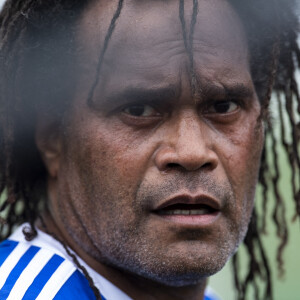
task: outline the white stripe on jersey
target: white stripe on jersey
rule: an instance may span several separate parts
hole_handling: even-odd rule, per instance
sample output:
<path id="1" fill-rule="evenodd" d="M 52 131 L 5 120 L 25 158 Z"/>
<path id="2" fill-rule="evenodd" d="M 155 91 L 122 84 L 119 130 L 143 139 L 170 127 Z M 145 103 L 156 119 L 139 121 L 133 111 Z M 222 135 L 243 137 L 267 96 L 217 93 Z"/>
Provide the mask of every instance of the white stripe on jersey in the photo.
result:
<path id="1" fill-rule="evenodd" d="M 19 261 L 20 259 L 29 248 L 32 245 L 27 245 L 23 243 L 19 243 L 14 249 L 3 263 L 1 267 L 0 268 L 0 275 L 1 273 L 0 280 L 0 289 L 2 288 L 6 281 L 6 280 L 13 269 Z"/>
<path id="2" fill-rule="evenodd" d="M 7 299 L 8 300 L 22 299 L 22 298 L 27 290 L 34 280 L 35 278 L 44 267 L 53 255 L 53 253 L 45 249 L 40 249 L 33 258 L 21 274 L 20 276 L 14 285 Z"/>
<path id="3" fill-rule="evenodd" d="M 70 262 L 65 260 L 61 264 L 54 273 L 43 288 L 41 292 L 36 299 L 37 300 L 53 299 L 57 293 L 69 278 L 76 270 L 76 269 Z"/>

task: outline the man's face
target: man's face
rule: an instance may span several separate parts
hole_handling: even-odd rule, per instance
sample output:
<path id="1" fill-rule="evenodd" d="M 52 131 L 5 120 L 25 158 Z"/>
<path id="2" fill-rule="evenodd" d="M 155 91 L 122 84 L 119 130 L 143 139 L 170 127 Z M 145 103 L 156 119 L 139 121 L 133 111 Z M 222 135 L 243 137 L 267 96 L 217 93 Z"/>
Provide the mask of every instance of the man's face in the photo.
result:
<path id="1" fill-rule="evenodd" d="M 198 85 L 195 95 L 191 89 L 191 75 L 190 62 L 184 45 L 178 1 L 133 1 L 126 1 L 109 44 L 101 71 L 100 80 L 94 94 L 92 106 L 87 104 L 87 97 L 96 75 L 96 66 L 106 32 L 117 5 L 116 1 L 97 1 L 84 12 L 79 24 L 80 29 L 78 40 L 81 46 L 78 84 L 76 88 L 73 104 L 66 119 L 57 178 L 53 178 L 57 191 L 50 198 L 50 209 L 56 223 L 87 253 L 102 263 L 170 285 L 180 285 L 191 284 L 220 270 L 244 237 L 251 214 L 263 140 L 262 125 L 259 120 L 260 108 L 249 71 L 247 45 L 240 21 L 228 3 L 222 0 L 199 1 L 199 8 L 193 43 L 194 69 Z M 185 16 L 188 37 L 193 1 L 185 1 Z"/>

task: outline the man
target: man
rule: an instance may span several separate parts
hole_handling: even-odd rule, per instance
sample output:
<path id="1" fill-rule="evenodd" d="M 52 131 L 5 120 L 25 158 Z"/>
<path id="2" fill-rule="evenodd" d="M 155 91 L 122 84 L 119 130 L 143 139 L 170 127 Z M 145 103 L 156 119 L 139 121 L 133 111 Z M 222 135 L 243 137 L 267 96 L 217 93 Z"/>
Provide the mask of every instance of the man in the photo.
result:
<path id="1" fill-rule="evenodd" d="M 208 277 L 220 270 L 244 239 L 252 214 L 253 220 L 245 242 L 250 250 L 257 243 L 264 259 L 264 255 L 256 230 L 253 203 L 260 166 L 265 167 L 264 142 L 264 123 L 274 80 L 277 90 L 283 90 L 282 80 L 291 80 L 285 87 L 287 98 L 296 93 L 293 54 L 300 54 L 296 43 L 294 6 L 273 1 L 257 2 L 213 0 L 161 1 L 51 1 L 7 1 L 1 16 L 1 98 L 1 157 L 2 190 L 8 193 L 2 207 L 7 225 L 2 226 L 3 236 L 9 238 L 0 245 L 0 299 L 211 299 L 205 292 Z M 299 166 L 298 140 L 299 126 L 292 117 L 293 147 L 286 143 L 296 173 Z M 254 278 L 268 270 L 266 261 L 261 271 L 256 270 L 257 256 L 252 252 Z M 237 285 L 242 299 L 247 285 Z M 11 235 L 14 225 L 28 222 Z M 294 194 L 299 203 L 299 188 L 296 184 Z M 267 285 L 265 299 L 273 297 Z M 261 183 L 266 178 L 262 168 Z M 253 18 L 253 22 L 244 22 L 245 18 Z M 290 117 L 295 113 L 287 108 Z M 276 65 L 279 70 L 275 81 Z"/>

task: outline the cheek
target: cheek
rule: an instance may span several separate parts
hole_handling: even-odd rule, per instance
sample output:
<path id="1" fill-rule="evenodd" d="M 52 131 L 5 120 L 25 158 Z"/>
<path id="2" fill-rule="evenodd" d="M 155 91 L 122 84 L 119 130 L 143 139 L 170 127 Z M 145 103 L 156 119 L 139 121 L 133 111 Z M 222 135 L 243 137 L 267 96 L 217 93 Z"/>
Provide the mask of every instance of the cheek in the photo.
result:
<path id="1" fill-rule="evenodd" d="M 91 207 L 97 205 L 103 210 L 112 211 L 117 207 L 133 207 L 130 203 L 134 201 L 136 192 L 143 179 L 145 173 L 151 156 L 151 147 L 148 142 L 141 143 L 139 139 L 134 135 L 112 126 L 101 125 L 98 119 L 97 123 L 94 127 L 90 119 L 87 124 L 80 124 L 78 131 L 74 130 L 71 132 L 76 132 L 72 137 L 71 142 L 71 146 L 68 146 L 68 159 L 71 163 L 72 172 L 76 178 L 69 183 L 74 185 L 78 183 L 76 189 L 87 201 L 87 203 L 92 202 Z M 112 200 L 116 205 L 111 206 Z"/>
<path id="2" fill-rule="evenodd" d="M 107 130 L 106 126 L 102 126 L 100 122 L 94 125 L 90 120 L 87 124 L 84 123 L 79 126 L 79 130 L 72 137 L 72 145 L 68 147 L 68 152 L 70 152 L 73 157 L 73 162 L 74 160 L 85 174 L 85 168 L 89 168 L 92 176 L 101 177 L 111 176 L 113 180 L 114 175 L 124 176 L 125 174 L 130 175 L 131 171 L 135 169 L 133 164 L 138 162 L 138 159 L 133 159 L 135 153 L 132 151 L 131 142 L 127 142 L 128 140 L 121 132 L 109 127 Z"/>
<path id="3" fill-rule="evenodd" d="M 238 201 L 244 202 L 244 206 L 252 207 L 260 164 L 261 152 L 262 152 L 264 136 L 263 131 L 263 126 L 261 122 L 255 120 L 255 122 L 244 123 L 240 130 L 235 131 L 230 137 L 223 142 L 222 153 L 220 156 L 221 163 L 232 187 Z"/>

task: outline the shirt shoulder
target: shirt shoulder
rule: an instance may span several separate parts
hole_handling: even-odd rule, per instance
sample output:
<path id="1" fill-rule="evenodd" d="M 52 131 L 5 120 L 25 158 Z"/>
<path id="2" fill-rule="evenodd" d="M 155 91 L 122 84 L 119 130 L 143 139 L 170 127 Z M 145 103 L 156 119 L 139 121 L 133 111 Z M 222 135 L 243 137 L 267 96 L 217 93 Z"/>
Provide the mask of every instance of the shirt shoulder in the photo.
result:
<path id="1" fill-rule="evenodd" d="M 6 240 L 0 244 L 0 299 L 16 300 L 21 299 L 27 300 L 38 299 L 96 299 L 86 278 L 76 268 L 72 263 L 48 249 L 44 249 L 37 246 L 12 240 Z"/>

